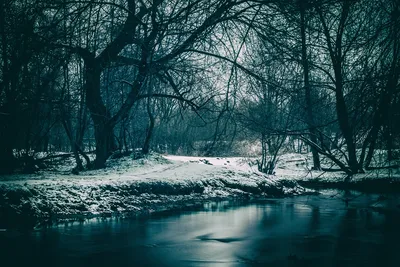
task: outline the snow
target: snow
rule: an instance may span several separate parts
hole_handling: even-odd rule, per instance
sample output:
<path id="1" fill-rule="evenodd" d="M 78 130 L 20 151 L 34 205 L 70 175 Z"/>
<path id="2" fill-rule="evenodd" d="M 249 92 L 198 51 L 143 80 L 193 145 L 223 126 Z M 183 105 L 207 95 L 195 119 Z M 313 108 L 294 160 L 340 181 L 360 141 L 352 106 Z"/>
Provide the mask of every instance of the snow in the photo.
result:
<path id="1" fill-rule="evenodd" d="M 320 182 L 342 182 L 347 175 L 343 171 L 329 172 L 311 170 L 312 159 L 311 154 L 288 153 L 279 156 L 275 175 L 268 175 L 258 172 L 254 157 L 195 157 L 153 154 L 139 159 L 125 157 L 107 160 L 107 168 L 82 172 L 78 175 L 72 175 L 70 171 L 74 165 L 73 159 L 63 160 L 61 165 L 29 175 L 19 174 L 0 176 L 0 229 L 14 226 L 22 223 L 26 226 L 32 227 L 44 221 L 83 218 L 89 218 L 95 216 L 133 216 L 143 213 L 180 208 L 189 205 L 197 205 L 206 201 L 236 198 L 283 196 L 294 195 L 313 192 L 298 185 L 298 183 L 317 179 Z M 355 175 L 351 180 L 356 182 L 371 179 L 400 178 L 399 168 L 394 170 L 377 170 Z M 331 163 L 322 157 L 322 167 L 331 167 Z"/>
<path id="2" fill-rule="evenodd" d="M 271 175 L 266 177 L 275 181 L 282 180 L 307 180 L 317 178 L 332 180 L 343 180 L 347 175 L 343 172 L 328 172 L 311 170 L 312 158 L 311 154 L 288 153 L 279 156 L 277 165 L 275 171 L 275 175 Z M 254 175 L 261 175 L 265 176 L 267 175 L 261 173 L 257 170 L 256 157 L 199 157 L 179 156 L 169 155 L 164 158 L 174 161 L 177 161 L 193 163 L 199 163 L 199 164 L 216 166 L 224 168 Z M 330 167 L 325 164 L 325 167 Z"/>
<path id="3" fill-rule="evenodd" d="M 285 181 L 289 180 L 300 181 L 306 181 L 318 179 L 321 182 L 343 182 L 348 175 L 344 172 L 339 170 L 329 172 L 325 171 L 311 170 L 312 164 L 312 153 L 286 153 L 279 156 L 277 165 L 275 171 L 275 175 L 267 176 L 274 181 Z M 223 167 L 227 169 L 233 169 L 237 171 L 250 173 L 252 174 L 265 175 L 258 172 L 256 162 L 257 157 L 197 157 L 175 156 L 166 156 L 167 159 L 185 162 L 197 162 L 203 164 L 210 164 Z M 352 181 L 354 182 L 372 179 L 400 179 L 400 168 L 395 169 L 379 169 L 366 171 L 365 173 L 356 174 L 352 176 Z M 387 152 L 386 151 L 376 150 L 377 155 L 374 160 L 372 166 L 377 167 L 381 167 L 388 166 L 388 163 L 384 161 L 383 155 Z M 321 163 L 322 167 L 327 169 L 332 168 L 339 168 L 335 166 L 332 166 L 332 162 L 321 155 Z M 400 164 L 395 161 L 390 164 Z"/>
<path id="4" fill-rule="evenodd" d="M 209 200 L 220 200 L 234 197 L 275 196 L 293 195 L 310 192 L 296 184 L 285 185 L 269 176 L 253 171 L 243 158 L 201 158 L 169 156 L 165 157 L 155 154 L 136 160 L 129 157 L 109 160 L 105 169 L 82 172 L 81 175 L 67 175 L 63 172 L 43 171 L 35 175 L 11 175 L 0 177 L 0 228 L 9 227 L 19 223 L 28 224 L 30 228 L 43 221 L 96 216 L 130 216 L 146 212 L 172 209 L 187 205 L 194 205 Z"/>
<path id="5" fill-rule="evenodd" d="M 312 164 L 312 157 L 311 153 L 302 154 L 296 153 L 288 153 L 280 156 L 275 172 L 277 179 L 303 181 L 314 179 L 319 179 L 320 181 L 333 182 L 343 181 L 348 175 L 344 172 L 339 170 L 335 171 L 323 171 L 311 170 Z M 388 178 L 393 179 L 400 179 L 400 169 L 383 169 L 369 170 L 364 173 L 356 174 L 352 176 L 352 181 L 358 181 L 366 179 L 384 179 Z M 383 167 L 388 165 L 381 156 L 384 152 L 377 150 L 378 157 L 375 157 L 372 166 L 377 167 Z M 328 169 L 333 168 L 338 169 L 338 166 L 333 165 L 331 161 L 323 156 L 321 156 L 321 164 L 323 168 Z M 391 164 L 398 164 L 396 161 Z"/>

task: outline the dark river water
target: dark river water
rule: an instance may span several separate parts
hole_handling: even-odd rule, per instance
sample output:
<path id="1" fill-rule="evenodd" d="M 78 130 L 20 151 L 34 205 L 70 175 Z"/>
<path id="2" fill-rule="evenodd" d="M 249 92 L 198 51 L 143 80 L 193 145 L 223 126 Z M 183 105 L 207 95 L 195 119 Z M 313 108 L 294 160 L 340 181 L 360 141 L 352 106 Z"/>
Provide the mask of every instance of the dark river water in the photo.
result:
<path id="1" fill-rule="evenodd" d="M 395 207 L 383 212 L 379 212 L 368 207 L 382 202 L 389 206 L 397 201 L 400 197 L 391 195 L 386 198 L 354 192 L 345 194 L 332 191 L 318 196 L 305 196 L 282 199 L 259 201 L 255 203 L 239 203 L 229 202 L 209 203 L 197 210 L 172 212 L 138 219 L 94 219 L 89 221 L 64 224 L 37 231 L 24 233 L 10 231 L 0 232 L 0 266 L 66 266 L 70 267 L 87 266 L 324 266 L 400 266 L 400 213 Z M 345 198 L 351 199 L 346 208 Z"/>

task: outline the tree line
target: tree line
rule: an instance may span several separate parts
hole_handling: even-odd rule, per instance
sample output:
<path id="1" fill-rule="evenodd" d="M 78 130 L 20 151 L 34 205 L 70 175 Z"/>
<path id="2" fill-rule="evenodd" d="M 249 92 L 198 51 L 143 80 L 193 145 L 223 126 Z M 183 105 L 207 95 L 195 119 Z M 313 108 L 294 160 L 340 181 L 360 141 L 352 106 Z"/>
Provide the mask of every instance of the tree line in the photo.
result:
<path id="1" fill-rule="evenodd" d="M 87 168 L 103 168 L 108 158 L 116 151 L 129 151 L 140 148 L 144 154 L 153 149 L 163 152 L 210 155 L 229 151 L 233 143 L 243 140 L 259 142 L 261 149 L 260 170 L 272 174 L 281 147 L 307 146 L 313 154 L 313 169 L 321 169 L 321 155 L 350 176 L 371 167 L 376 150 L 384 150 L 389 162 L 397 158 L 400 139 L 400 110 L 399 87 L 400 61 L 400 4 L 394 0 L 222 0 L 104 0 L 100 1 L 36 0 L 2 0 L 0 10 L 0 159 L 2 172 L 11 172 L 29 164 L 38 152 L 69 150 L 75 157 L 77 171 Z M 97 155 L 93 163 L 87 153 L 92 151 Z"/>

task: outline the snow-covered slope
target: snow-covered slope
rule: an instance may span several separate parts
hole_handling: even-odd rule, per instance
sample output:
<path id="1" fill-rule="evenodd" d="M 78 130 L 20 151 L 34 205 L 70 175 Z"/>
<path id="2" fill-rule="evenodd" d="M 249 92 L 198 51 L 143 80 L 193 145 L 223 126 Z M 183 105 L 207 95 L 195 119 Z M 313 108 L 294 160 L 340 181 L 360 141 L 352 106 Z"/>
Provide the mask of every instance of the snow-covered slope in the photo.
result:
<path id="1" fill-rule="evenodd" d="M 307 191 L 295 183 L 290 183 L 277 180 L 257 172 L 253 172 L 250 166 L 241 159 L 218 159 L 186 158 L 169 156 L 165 158 L 159 155 L 154 154 L 145 158 L 134 160 L 129 157 L 109 161 L 106 169 L 83 172 L 79 175 L 67 175 L 54 172 L 42 172 L 36 175 L 12 175 L 0 177 L 0 228 L 21 224 L 32 227 L 38 223 L 52 219 L 67 219 L 81 217 L 120 215 L 132 215 L 140 213 L 177 208 L 183 205 L 192 205 L 207 200 L 225 199 L 232 197 L 269 196 L 280 196 L 305 193 Z"/>

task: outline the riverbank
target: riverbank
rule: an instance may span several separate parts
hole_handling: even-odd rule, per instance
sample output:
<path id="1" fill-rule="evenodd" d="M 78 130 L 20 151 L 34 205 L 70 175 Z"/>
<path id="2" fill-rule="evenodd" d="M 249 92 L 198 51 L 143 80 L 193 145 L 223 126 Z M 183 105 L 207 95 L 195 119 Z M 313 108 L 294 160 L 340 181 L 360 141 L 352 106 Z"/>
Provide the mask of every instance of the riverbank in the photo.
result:
<path id="1" fill-rule="evenodd" d="M 107 216 L 136 216 L 141 214 L 174 209 L 206 202 L 236 198 L 274 197 L 292 196 L 311 192 L 296 183 L 284 180 L 275 180 L 271 177 L 259 173 L 246 171 L 224 165 L 223 166 L 213 165 L 203 160 L 184 161 L 177 159 L 165 158 L 157 154 L 136 160 L 129 157 L 109 160 L 107 169 L 83 172 L 79 175 L 75 175 L 48 170 L 32 175 L 9 175 L 0 177 L 0 229 L 15 228 L 33 228 L 49 222 Z M 228 165 L 230 160 L 225 160 Z"/>
<path id="2" fill-rule="evenodd" d="M 323 170 L 315 170 L 311 169 L 310 162 L 312 162 L 312 154 L 287 153 L 280 156 L 275 171 L 274 175 L 266 176 L 270 179 L 277 182 L 290 183 L 296 183 L 303 187 L 315 190 L 331 189 L 348 190 L 355 190 L 368 193 L 400 193 L 400 168 L 387 168 L 383 159 L 374 161 L 375 169 L 368 170 L 363 173 L 355 174 L 349 179 L 346 173 L 337 169 L 332 168 L 331 163 L 328 159 L 321 157 Z M 229 168 L 257 175 L 261 174 L 257 169 L 256 158 L 233 157 L 229 158 L 207 157 L 166 156 L 168 158 L 185 162 L 206 162 L 211 165 Z"/>
<path id="3" fill-rule="evenodd" d="M 355 190 L 367 193 L 376 193 L 381 194 L 400 193 L 400 168 L 391 168 L 388 166 L 399 166 L 399 161 L 387 162 L 384 156 L 385 152 L 380 152 L 374 159 L 371 169 L 367 170 L 363 173 L 356 174 L 350 177 L 344 172 L 338 169 L 327 159 L 321 156 L 321 164 L 324 170 L 312 170 L 310 164 L 312 161 L 312 154 L 298 154 L 294 153 L 281 155 L 281 159 L 278 163 L 275 176 L 279 179 L 296 181 L 300 185 L 304 187 L 317 190 L 328 189 L 351 190 Z"/>
<path id="4" fill-rule="evenodd" d="M 400 180 L 396 178 L 367 179 L 367 178 L 355 180 L 347 182 L 341 181 L 335 181 L 323 180 L 316 178 L 317 179 L 302 180 L 298 180 L 297 183 L 302 186 L 306 188 L 318 190 L 327 189 L 352 190 L 368 193 L 379 193 L 383 194 L 400 193 Z"/>
<path id="5" fill-rule="evenodd" d="M 225 158 L 169 156 L 152 154 L 143 158 L 135 159 L 130 156 L 107 160 L 107 168 L 82 172 L 78 175 L 71 174 L 73 159 L 66 159 L 35 174 L 20 174 L 0 176 L 0 229 L 17 228 L 34 228 L 50 222 L 77 220 L 96 217 L 129 217 L 199 205 L 209 201 L 218 201 L 230 199 L 244 199 L 282 197 L 313 193 L 318 190 L 330 188 L 345 190 L 355 190 L 372 193 L 400 193 L 400 182 L 398 170 L 379 170 L 354 176 L 348 183 L 344 182 L 346 174 L 342 172 L 329 172 L 310 170 L 308 164 L 310 155 L 294 154 L 282 155 L 274 175 L 268 175 L 258 172 L 253 159 L 240 157 Z"/>

